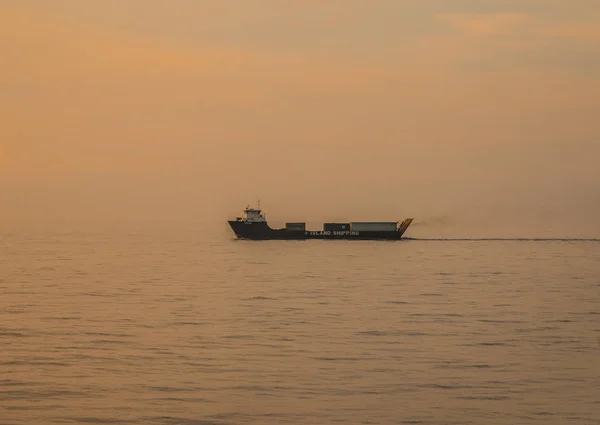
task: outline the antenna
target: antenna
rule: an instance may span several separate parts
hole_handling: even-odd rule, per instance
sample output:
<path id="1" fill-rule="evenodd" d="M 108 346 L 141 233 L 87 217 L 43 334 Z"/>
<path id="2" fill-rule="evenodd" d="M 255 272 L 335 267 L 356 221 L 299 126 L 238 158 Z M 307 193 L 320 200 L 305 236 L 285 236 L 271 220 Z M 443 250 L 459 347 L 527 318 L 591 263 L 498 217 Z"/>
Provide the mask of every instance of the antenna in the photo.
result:
<path id="1" fill-rule="evenodd" d="M 260 198 L 258 198 L 258 208 L 260 211 Z"/>

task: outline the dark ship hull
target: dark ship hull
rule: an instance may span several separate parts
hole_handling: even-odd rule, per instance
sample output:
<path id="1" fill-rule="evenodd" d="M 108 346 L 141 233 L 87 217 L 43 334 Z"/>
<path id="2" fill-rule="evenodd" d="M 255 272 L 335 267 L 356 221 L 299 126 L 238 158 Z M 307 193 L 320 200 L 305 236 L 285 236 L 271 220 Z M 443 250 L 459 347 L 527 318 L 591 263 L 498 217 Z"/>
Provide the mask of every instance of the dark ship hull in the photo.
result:
<path id="1" fill-rule="evenodd" d="M 351 230 L 339 229 L 314 231 L 310 230 L 289 228 L 278 229 L 274 229 L 269 226 L 266 221 L 256 222 L 250 222 L 240 219 L 228 222 L 236 236 L 241 239 L 258 240 L 300 240 L 313 239 L 336 240 L 400 240 L 413 220 L 409 218 L 398 224 L 395 230 Z"/>

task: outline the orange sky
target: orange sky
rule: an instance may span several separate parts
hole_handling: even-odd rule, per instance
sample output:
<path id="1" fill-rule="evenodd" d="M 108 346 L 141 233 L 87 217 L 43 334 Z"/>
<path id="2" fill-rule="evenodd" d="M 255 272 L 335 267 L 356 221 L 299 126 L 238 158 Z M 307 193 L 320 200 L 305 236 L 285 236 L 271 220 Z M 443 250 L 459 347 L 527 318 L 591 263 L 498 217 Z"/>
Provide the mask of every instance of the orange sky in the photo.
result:
<path id="1" fill-rule="evenodd" d="M 236 216 L 240 207 L 260 196 L 271 215 L 294 219 L 348 218 L 385 219 L 408 215 L 420 217 L 465 214 L 465 210 L 489 213 L 549 214 L 553 221 L 575 216 L 593 232 L 598 230 L 600 172 L 597 163 L 600 153 L 600 3 L 589 1 L 452 1 L 377 1 L 281 2 L 272 0 L 208 2 L 185 0 L 176 3 L 156 0 L 102 1 L 57 0 L 53 2 L 0 0 L 0 198 L 3 217 L 55 218 L 103 215 L 118 216 Z M 210 202 L 210 213 L 201 209 Z"/>

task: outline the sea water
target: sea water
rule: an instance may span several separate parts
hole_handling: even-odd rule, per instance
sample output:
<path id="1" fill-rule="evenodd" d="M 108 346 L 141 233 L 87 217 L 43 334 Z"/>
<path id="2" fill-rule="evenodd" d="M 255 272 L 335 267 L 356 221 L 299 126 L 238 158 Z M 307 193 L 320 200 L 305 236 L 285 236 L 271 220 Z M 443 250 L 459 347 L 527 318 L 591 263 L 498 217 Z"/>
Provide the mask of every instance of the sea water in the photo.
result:
<path id="1" fill-rule="evenodd" d="M 17 226 L 4 229 L 0 241 L 0 424 L 180 424 L 184 425 L 275 424 L 600 424 L 600 240 L 407 240 L 391 242 L 359 241 L 235 241 L 229 229 L 218 226 L 209 231 L 189 225 L 159 223 L 153 225 L 98 227 Z"/>

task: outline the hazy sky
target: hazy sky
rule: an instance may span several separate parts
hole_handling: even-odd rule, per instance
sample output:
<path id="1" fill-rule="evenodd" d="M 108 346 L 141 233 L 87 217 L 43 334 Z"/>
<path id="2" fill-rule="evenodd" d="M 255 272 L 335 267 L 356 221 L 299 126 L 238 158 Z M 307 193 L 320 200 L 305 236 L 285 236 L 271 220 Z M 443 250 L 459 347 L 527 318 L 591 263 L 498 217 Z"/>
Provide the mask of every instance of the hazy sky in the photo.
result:
<path id="1" fill-rule="evenodd" d="M 559 225 L 569 223 L 566 233 L 600 233 L 600 2 L 596 0 L 301 0 L 206 1 L 198 0 L 0 0 L 0 218 L 164 217 L 226 219 L 259 195 L 270 216 L 292 221 L 306 219 L 383 219 L 449 216 L 527 217 Z"/>

